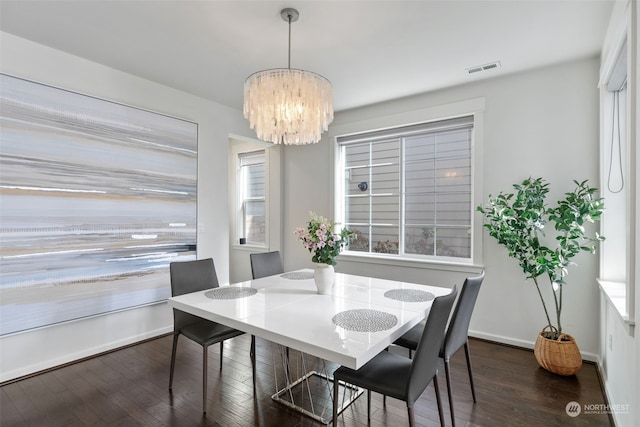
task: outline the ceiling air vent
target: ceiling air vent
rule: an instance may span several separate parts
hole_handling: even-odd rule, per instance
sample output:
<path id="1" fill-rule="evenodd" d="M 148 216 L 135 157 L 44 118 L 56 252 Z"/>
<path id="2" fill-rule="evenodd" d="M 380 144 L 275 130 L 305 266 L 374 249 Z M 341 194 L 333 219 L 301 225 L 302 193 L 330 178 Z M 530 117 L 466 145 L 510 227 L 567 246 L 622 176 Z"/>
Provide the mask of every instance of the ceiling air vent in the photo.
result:
<path id="1" fill-rule="evenodd" d="M 500 67 L 500 63 L 501 62 L 498 61 L 494 62 L 482 65 L 475 66 L 467 69 L 465 70 L 470 74 L 474 74 L 479 72 L 486 71 L 494 69 L 498 69 Z"/>

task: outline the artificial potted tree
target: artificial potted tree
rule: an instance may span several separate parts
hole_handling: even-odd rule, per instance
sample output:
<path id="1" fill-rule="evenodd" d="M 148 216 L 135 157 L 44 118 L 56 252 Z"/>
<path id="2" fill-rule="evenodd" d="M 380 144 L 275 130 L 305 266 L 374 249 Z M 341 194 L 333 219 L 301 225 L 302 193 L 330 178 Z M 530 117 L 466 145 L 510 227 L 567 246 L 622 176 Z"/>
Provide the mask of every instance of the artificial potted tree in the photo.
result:
<path id="1" fill-rule="evenodd" d="M 495 197 L 490 196 L 486 206 L 478 206 L 477 210 L 483 214 L 489 234 L 507 249 L 509 256 L 516 259 L 528 279 L 532 279 L 542 303 L 547 323 L 537 338 L 534 350 L 535 357 L 541 366 L 551 372 L 562 375 L 574 375 L 582 366 L 582 358 L 574 338 L 563 332 L 561 317 L 563 305 L 563 288 L 569 267 L 576 264 L 570 260 L 582 251 L 595 253 L 596 243 L 605 239 L 595 231 L 591 232 L 585 225 L 599 220 L 604 210 L 603 199 L 595 196 L 597 189 L 589 187 L 586 180 L 581 182 L 574 181 L 576 188 L 551 208 L 544 203 L 550 185 L 541 178 L 530 178 L 512 186 L 517 190 L 513 193 L 501 193 Z M 552 289 L 552 302 L 546 301 L 541 290 L 541 277 L 546 277 Z M 554 308 L 555 316 L 550 315 L 549 305 Z"/>

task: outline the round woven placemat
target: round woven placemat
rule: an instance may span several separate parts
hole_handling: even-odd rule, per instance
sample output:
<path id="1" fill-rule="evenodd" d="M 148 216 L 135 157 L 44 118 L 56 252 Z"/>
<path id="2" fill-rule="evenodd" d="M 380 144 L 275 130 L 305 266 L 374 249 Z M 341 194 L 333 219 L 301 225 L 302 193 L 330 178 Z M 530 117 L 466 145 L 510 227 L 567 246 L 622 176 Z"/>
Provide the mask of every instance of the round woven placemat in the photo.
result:
<path id="1" fill-rule="evenodd" d="M 350 331 L 363 332 L 376 332 L 390 329 L 397 324 L 397 316 L 382 311 L 369 309 L 354 309 L 338 313 L 332 318 L 332 322 L 336 325 Z"/>
<path id="2" fill-rule="evenodd" d="M 313 279 L 315 275 L 311 272 L 287 272 L 289 273 L 284 273 L 279 276 L 286 279 L 295 280 L 302 280 Z"/>
<path id="3" fill-rule="evenodd" d="M 223 300 L 230 299 L 235 299 L 247 297 L 251 296 L 257 293 L 257 289 L 253 288 L 243 287 L 224 287 L 220 288 L 216 288 L 205 292 L 205 296 L 211 299 Z"/>
<path id="4" fill-rule="evenodd" d="M 384 296 L 390 299 L 406 302 L 422 302 L 434 300 L 435 296 L 433 293 L 421 290 L 409 289 L 392 289 L 384 293 Z"/>

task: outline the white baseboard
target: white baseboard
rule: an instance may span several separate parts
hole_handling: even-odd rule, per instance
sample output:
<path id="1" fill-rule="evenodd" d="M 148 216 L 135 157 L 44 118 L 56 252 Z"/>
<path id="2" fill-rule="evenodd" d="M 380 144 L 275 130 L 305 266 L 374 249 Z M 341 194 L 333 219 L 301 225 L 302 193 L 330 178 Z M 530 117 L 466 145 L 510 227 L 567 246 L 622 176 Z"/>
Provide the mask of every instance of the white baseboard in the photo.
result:
<path id="1" fill-rule="evenodd" d="M 499 335 L 484 333 L 482 332 L 469 330 L 468 336 L 477 338 L 500 343 L 524 348 L 533 350 L 535 345 L 534 341 L 516 339 Z M 582 359 L 588 361 L 593 362 L 597 364 L 599 360 L 598 356 L 595 354 L 581 351 Z"/>
<path id="2" fill-rule="evenodd" d="M 32 364 L 7 371 L 0 372 L 0 383 L 12 380 L 43 371 L 59 366 L 122 347 L 172 332 L 174 327 L 168 326 L 129 337 L 128 338 L 105 343 L 103 345 L 85 348 L 80 351 L 72 352 L 56 358 L 48 359 Z"/>
<path id="3" fill-rule="evenodd" d="M 163 302 L 60 323 L 0 337 L 0 382 L 5 382 L 50 369 L 121 347 L 171 332 L 173 327 L 172 310 Z"/>
<path id="4" fill-rule="evenodd" d="M 63 354 L 61 356 L 39 361 L 39 362 L 7 370 L 3 369 L 0 373 L 0 382 L 8 381 L 45 370 L 88 357 L 132 344 L 172 332 L 172 324 L 162 327 L 129 336 L 123 339 L 117 339 L 100 345 L 82 349 L 78 351 Z M 529 349 L 534 349 L 534 341 L 521 340 L 499 335 L 491 334 L 470 330 L 468 336 L 490 341 L 514 346 Z M 598 358 L 596 354 L 582 352 L 583 359 L 598 364 Z M 598 366 L 601 375 L 602 377 L 601 367 Z"/>

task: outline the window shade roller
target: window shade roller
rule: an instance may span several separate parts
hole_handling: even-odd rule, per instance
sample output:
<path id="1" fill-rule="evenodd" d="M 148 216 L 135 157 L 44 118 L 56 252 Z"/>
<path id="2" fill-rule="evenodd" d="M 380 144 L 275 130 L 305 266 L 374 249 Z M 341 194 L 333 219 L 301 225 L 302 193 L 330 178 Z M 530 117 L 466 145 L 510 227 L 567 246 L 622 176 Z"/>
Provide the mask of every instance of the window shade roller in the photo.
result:
<path id="1" fill-rule="evenodd" d="M 252 152 L 239 154 L 240 164 L 242 166 L 248 166 L 265 163 L 265 153 L 262 149 L 261 151 Z"/>
<path id="2" fill-rule="evenodd" d="M 606 87 L 608 91 L 613 92 L 619 91 L 623 89 L 627 81 L 627 43 L 626 40 L 621 50 Z"/>
<path id="3" fill-rule="evenodd" d="M 473 115 L 444 120 L 440 120 L 433 122 L 421 123 L 419 124 L 379 130 L 370 132 L 341 136 L 337 137 L 338 144 L 342 145 L 367 141 L 369 142 L 377 140 L 387 139 L 402 135 L 403 136 L 414 134 L 429 132 L 437 132 L 445 130 L 451 130 L 461 128 L 471 128 L 473 125 Z"/>

